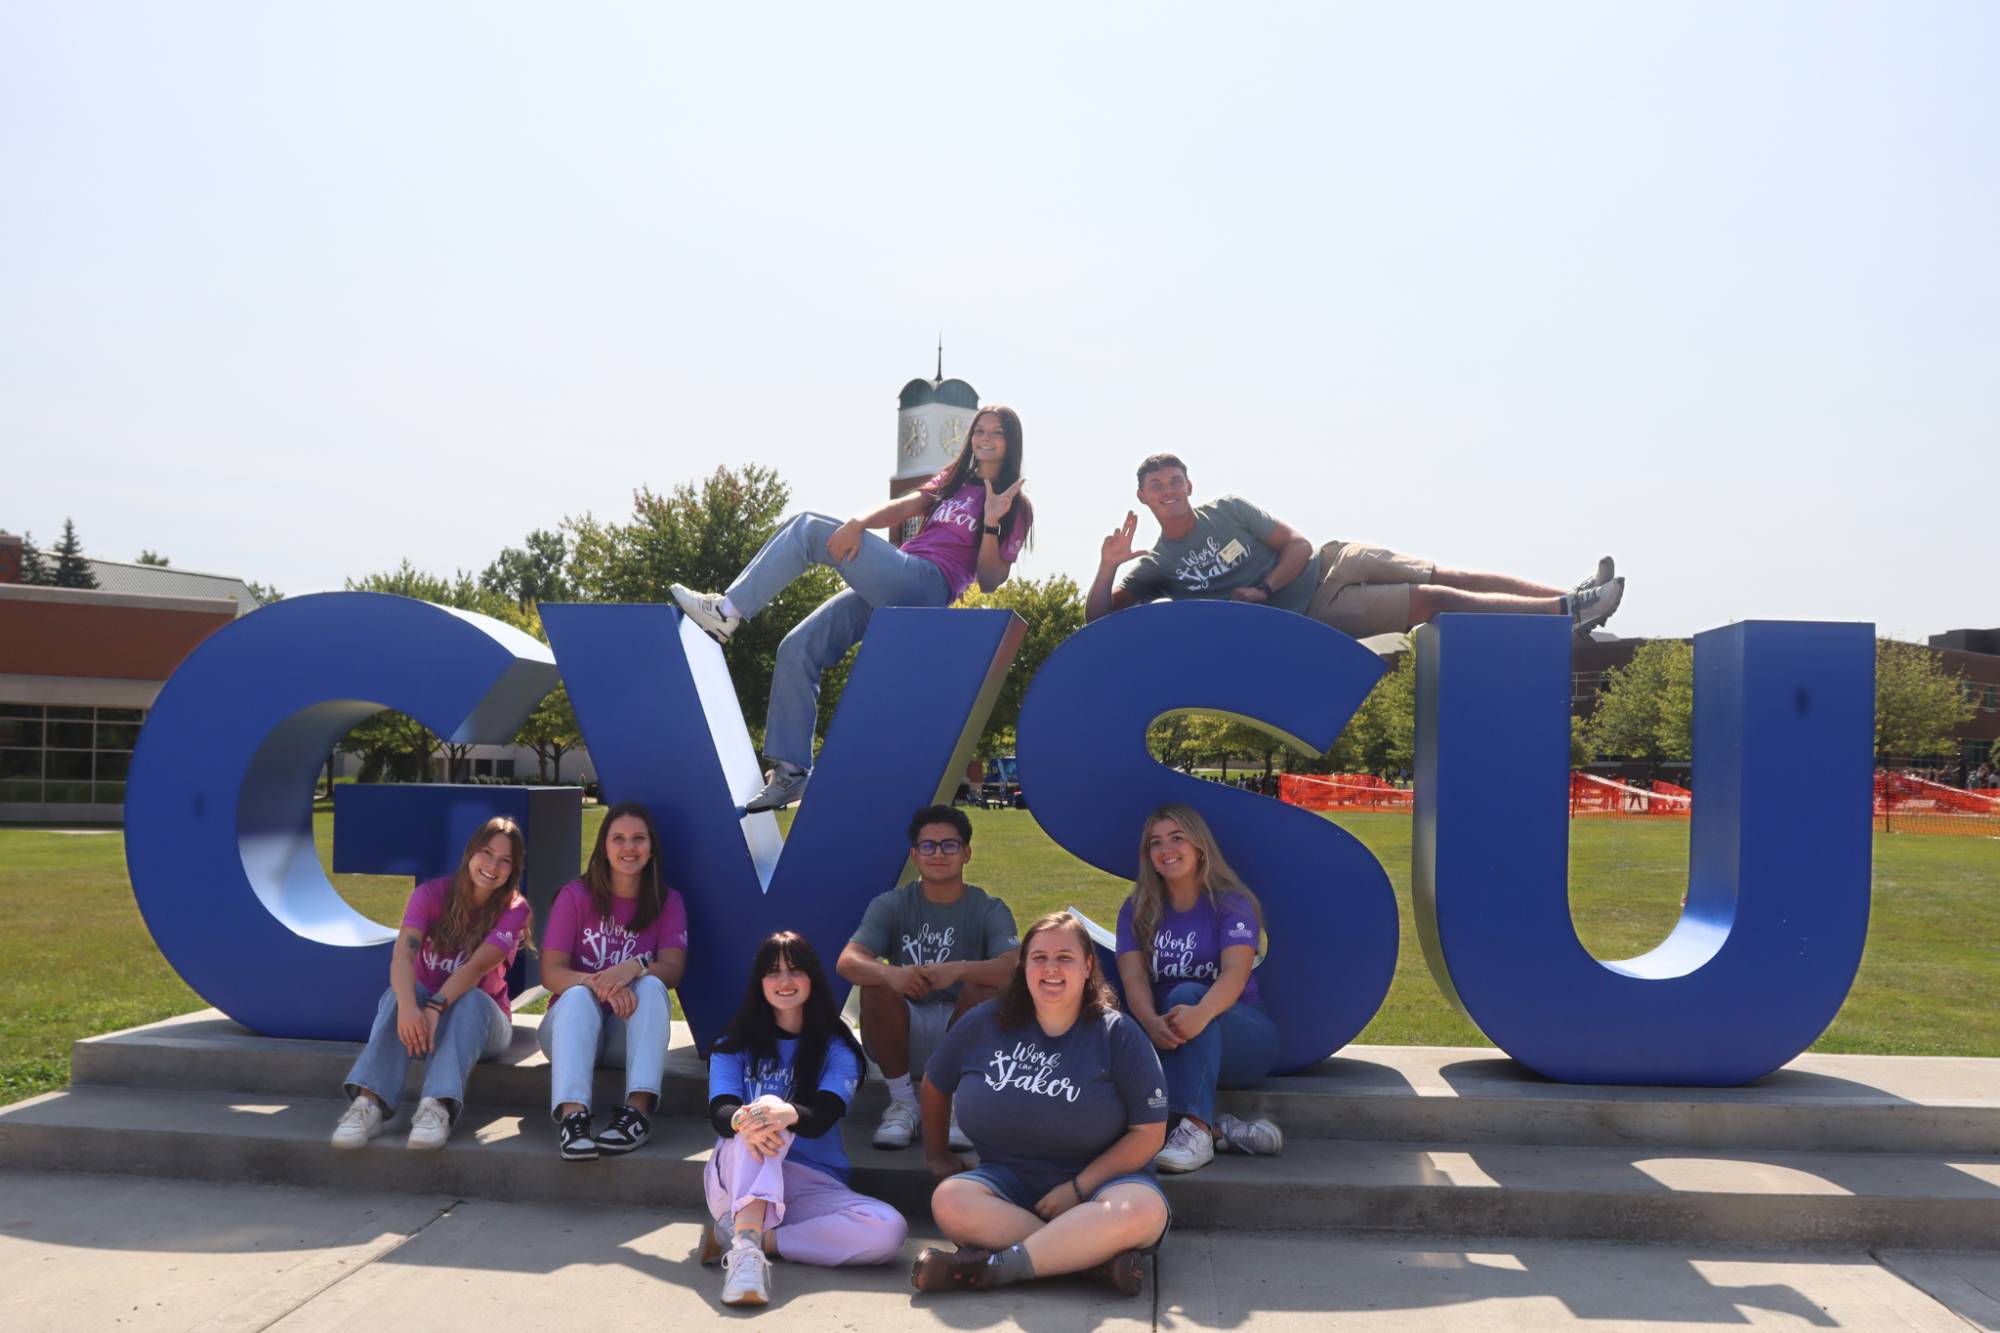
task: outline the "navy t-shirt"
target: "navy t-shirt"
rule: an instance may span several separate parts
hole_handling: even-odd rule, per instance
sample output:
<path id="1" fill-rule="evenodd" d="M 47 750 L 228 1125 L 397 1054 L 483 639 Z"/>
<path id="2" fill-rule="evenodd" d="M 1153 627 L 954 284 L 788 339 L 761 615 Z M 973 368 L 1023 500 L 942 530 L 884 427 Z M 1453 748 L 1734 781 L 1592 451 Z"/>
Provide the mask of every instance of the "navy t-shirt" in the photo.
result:
<path id="1" fill-rule="evenodd" d="M 747 1104 L 766 1094 L 795 1102 L 801 1094 L 795 1093 L 793 1064 L 798 1044 L 796 1037 L 778 1041 L 778 1062 L 760 1061 L 747 1052 L 712 1052 L 709 1063 L 709 1100 L 730 1095 Z M 838 1125 L 819 1137 L 796 1136 L 787 1160 L 811 1166 L 844 1182 L 850 1171 Z M 805 1091 L 831 1091 L 850 1107 L 861 1074 L 857 1058 L 845 1042 L 835 1039 L 829 1045 L 817 1088 Z"/>
<path id="2" fill-rule="evenodd" d="M 1010 1031 L 999 1026 L 997 999 L 971 1009 L 945 1033 L 925 1069 L 925 1077 L 946 1095 L 956 1094 L 955 1109 L 960 1126 L 976 1147 L 982 1163 L 1012 1168 L 1037 1197 L 1081 1172 L 1131 1126 L 1165 1122 L 1167 1105 L 1162 1068 L 1155 1050 L 1135 1021 L 1119 1011 L 1080 1019 L 1060 1037 L 1051 1037 L 1033 1020 Z"/>

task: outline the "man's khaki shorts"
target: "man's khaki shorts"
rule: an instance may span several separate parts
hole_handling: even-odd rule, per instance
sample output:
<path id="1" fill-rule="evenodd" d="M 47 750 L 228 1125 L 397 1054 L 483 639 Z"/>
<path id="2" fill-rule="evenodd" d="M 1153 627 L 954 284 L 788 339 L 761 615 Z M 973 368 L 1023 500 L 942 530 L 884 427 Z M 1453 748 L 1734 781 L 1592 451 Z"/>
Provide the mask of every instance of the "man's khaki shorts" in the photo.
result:
<path id="1" fill-rule="evenodd" d="M 1411 628 L 1410 597 L 1412 585 L 1434 582 L 1436 563 L 1380 547 L 1351 542 L 1331 541 L 1319 550 L 1322 577 L 1309 602 L 1306 614 L 1357 639 L 1379 634 L 1407 632 Z"/>

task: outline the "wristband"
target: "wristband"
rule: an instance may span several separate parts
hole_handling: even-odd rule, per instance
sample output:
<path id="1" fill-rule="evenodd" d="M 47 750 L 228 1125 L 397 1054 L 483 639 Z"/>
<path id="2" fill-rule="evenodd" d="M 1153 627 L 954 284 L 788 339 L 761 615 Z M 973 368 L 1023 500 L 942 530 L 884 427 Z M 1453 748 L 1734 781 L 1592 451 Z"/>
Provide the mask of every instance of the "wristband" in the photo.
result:
<path id="1" fill-rule="evenodd" d="M 1070 1184 L 1077 1201 L 1080 1204 L 1085 1201 L 1085 1197 L 1084 1193 L 1081 1189 L 1077 1178 L 1071 1178 Z"/>
<path id="2" fill-rule="evenodd" d="M 433 995 L 424 1007 L 427 1009 L 434 1010 L 441 1013 L 448 1007 L 446 1002 L 442 996 Z"/>
<path id="3" fill-rule="evenodd" d="M 987 524 L 982 528 L 985 534 L 997 537 L 1001 535 L 999 525 Z"/>
<path id="4" fill-rule="evenodd" d="M 1259 578 L 1253 582 L 1250 586 L 1262 591 L 1265 595 L 1268 598 L 1274 595 L 1271 587 L 1266 578 Z"/>

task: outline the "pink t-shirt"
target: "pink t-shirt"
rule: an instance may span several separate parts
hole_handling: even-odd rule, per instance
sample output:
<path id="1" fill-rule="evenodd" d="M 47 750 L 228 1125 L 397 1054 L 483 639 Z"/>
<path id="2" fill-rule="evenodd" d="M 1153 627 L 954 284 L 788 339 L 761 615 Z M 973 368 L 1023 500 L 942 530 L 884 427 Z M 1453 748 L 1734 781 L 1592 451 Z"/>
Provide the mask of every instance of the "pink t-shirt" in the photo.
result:
<path id="1" fill-rule="evenodd" d="M 976 577 L 978 553 L 983 536 L 985 491 L 983 483 L 976 480 L 963 484 L 936 505 L 917 534 L 902 545 L 903 553 L 929 560 L 944 573 L 950 588 L 949 600 L 955 602 Z M 1024 496 L 1017 495 L 1013 506 L 1018 511 L 1011 534 L 1001 543 L 1001 555 L 1011 565 L 1018 557 L 1032 525 L 1032 509 Z"/>
<path id="2" fill-rule="evenodd" d="M 664 949 L 687 949 L 688 943 L 687 914 L 680 893 L 667 887 L 661 913 L 636 934 L 628 928 L 638 909 L 638 900 L 613 897 L 611 920 L 597 917 L 588 886 L 580 880 L 568 882 L 558 893 L 550 910 L 542 949 L 567 953 L 572 969 L 592 974 L 645 954 L 655 954 Z"/>
<path id="3" fill-rule="evenodd" d="M 452 886 L 451 876 L 421 882 L 408 899 L 402 925 L 427 935 L 413 960 L 415 980 L 433 994 L 466 962 L 475 948 L 444 956 L 428 937 L 431 927 L 444 913 Z M 502 960 L 478 979 L 477 986 L 496 1001 L 504 1014 L 512 1015 L 505 977 L 533 915 L 528 901 L 517 893 L 483 942 L 493 944 L 502 950 Z"/>

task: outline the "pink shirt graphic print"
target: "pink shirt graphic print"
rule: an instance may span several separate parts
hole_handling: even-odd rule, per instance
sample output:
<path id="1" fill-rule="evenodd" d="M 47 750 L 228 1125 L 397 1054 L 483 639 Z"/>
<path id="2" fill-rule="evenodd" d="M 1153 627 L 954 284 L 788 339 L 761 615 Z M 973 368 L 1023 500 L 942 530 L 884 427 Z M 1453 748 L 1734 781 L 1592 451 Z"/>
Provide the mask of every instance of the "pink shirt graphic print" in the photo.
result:
<path id="1" fill-rule="evenodd" d="M 579 880 L 568 883 L 559 891 L 550 910 L 543 946 L 546 950 L 566 952 L 571 968 L 591 974 L 644 955 L 654 955 L 664 949 L 686 949 L 688 941 L 686 909 L 680 893 L 667 888 L 662 910 L 654 920 L 636 932 L 629 927 L 638 910 L 638 899 L 613 898 L 610 918 L 599 918 L 587 886 Z"/>
<path id="2" fill-rule="evenodd" d="M 922 558 L 938 566 L 948 581 L 951 601 L 955 601 L 976 578 L 979 547 L 983 539 L 985 492 L 983 483 L 969 481 L 940 501 L 927 517 L 921 530 L 901 547 L 905 554 Z M 1016 495 L 1014 527 L 1001 546 L 1002 557 L 1011 565 L 1018 557 L 1032 525 L 1032 513 L 1024 496 Z"/>
<path id="3" fill-rule="evenodd" d="M 474 949 L 445 954 L 428 935 L 432 927 L 444 913 L 452 887 L 451 876 L 421 882 L 410 895 L 402 921 L 403 928 L 415 930 L 426 936 L 412 959 L 415 981 L 433 994 L 467 961 Z M 483 942 L 500 947 L 502 960 L 478 979 L 477 986 L 496 1001 L 504 1014 L 512 1015 L 505 975 L 517 952 L 532 915 L 528 902 L 517 894 Z"/>

